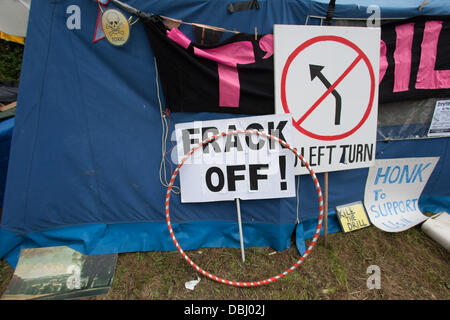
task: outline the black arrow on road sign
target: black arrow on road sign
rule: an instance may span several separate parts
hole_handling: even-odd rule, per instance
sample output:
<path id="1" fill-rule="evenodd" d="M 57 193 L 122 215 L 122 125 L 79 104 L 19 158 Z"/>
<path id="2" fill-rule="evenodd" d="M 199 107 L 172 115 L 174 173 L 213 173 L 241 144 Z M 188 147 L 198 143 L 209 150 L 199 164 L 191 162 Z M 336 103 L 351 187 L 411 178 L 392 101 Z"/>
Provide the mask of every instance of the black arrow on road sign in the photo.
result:
<path id="1" fill-rule="evenodd" d="M 316 77 L 318 77 L 326 87 L 328 90 L 332 85 L 321 72 L 321 70 L 325 67 L 323 66 L 309 64 L 310 67 L 311 81 Z M 334 89 L 330 92 L 335 98 L 336 103 L 335 114 L 335 125 L 339 125 L 340 123 L 341 111 L 341 97 L 338 92 Z"/>

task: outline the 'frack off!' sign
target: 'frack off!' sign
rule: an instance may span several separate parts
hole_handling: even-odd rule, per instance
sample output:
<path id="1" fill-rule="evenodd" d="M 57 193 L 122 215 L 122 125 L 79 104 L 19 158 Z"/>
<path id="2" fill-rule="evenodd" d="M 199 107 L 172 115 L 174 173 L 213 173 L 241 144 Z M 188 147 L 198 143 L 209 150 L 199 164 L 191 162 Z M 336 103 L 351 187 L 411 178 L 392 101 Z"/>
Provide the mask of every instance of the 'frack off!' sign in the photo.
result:
<path id="1" fill-rule="evenodd" d="M 290 197 L 295 196 L 294 167 L 295 155 L 288 149 L 282 146 L 278 142 L 256 134 L 231 134 L 226 136 L 222 136 L 195 151 L 184 163 L 180 170 L 180 176 L 181 198 L 182 202 L 204 202 L 240 199 L 256 199 Z M 290 115 L 272 115 L 175 124 L 178 160 L 180 162 L 191 149 L 211 136 L 232 130 L 244 129 L 263 131 L 289 143 L 291 135 Z"/>

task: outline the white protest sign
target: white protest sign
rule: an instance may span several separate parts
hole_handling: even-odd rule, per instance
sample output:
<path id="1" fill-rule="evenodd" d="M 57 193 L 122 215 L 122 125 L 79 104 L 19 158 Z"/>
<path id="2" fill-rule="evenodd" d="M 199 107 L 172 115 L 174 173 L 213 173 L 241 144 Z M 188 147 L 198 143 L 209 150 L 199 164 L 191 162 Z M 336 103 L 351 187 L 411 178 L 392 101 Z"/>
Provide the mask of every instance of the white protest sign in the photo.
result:
<path id="1" fill-rule="evenodd" d="M 180 170 L 181 202 L 203 202 L 242 199 L 257 199 L 291 197 L 295 196 L 295 177 L 293 172 L 295 157 L 292 151 L 282 146 L 276 141 L 254 134 L 231 134 L 226 136 L 222 136 L 195 151 L 184 163 Z M 263 131 L 287 142 L 291 139 L 292 127 L 290 121 L 290 115 L 270 115 L 262 116 L 182 123 L 175 125 L 177 147 L 178 163 L 198 144 L 211 136 L 232 130 L 244 129 Z"/>
<path id="2" fill-rule="evenodd" d="M 428 133 L 428 137 L 433 137 L 450 136 L 450 100 L 445 100 L 441 101 L 436 101 L 435 109 Z"/>
<path id="3" fill-rule="evenodd" d="M 274 25 L 275 97 L 276 113 L 291 113 L 293 125 L 293 145 L 300 151 L 315 173 L 367 167 L 373 165 L 375 158 L 376 132 L 377 124 L 380 41 L 380 28 L 302 26 L 296 25 Z M 305 174 L 309 171 L 299 162 L 295 169 L 295 174 Z"/>
<path id="4" fill-rule="evenodd" d="M 390 232 L 398 232 L 406 230 L 428 219 L 419 209 L 418 204 L 419 198 L 440 157 L 425 157 L 423 158 L 409 158 L 376 160 L 374 166 L 369 169 L 365 190 L 364 203 L 368 213 L 371 222 L 377 227 L 382 230 Z"/>

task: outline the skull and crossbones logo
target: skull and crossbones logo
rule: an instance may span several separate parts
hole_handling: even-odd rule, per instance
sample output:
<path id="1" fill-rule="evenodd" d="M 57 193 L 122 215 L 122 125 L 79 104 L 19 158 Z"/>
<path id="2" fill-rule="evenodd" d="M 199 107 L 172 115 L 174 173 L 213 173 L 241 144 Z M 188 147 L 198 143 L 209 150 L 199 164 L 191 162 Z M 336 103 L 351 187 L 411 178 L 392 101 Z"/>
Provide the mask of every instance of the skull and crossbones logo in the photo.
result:
<path id="1" fill-rule="evenodd" d="M 120 21 L 120 16 L 115 12 L 108 12 L 108 15 L 105 17 L 107 22 L 106 27 L 112 36 L 113 35 L 118 35 L 116 34 L 124 35 L 124 31 L 120 29 L 123 27 L 123 23 L 124 22 Z"/>

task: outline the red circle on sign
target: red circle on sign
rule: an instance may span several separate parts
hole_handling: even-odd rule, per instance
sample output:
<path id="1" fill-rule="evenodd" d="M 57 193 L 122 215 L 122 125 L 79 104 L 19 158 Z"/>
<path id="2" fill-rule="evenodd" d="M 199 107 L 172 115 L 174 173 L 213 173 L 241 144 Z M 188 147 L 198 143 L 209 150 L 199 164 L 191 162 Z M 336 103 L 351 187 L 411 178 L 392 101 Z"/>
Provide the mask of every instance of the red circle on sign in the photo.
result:
<path id="1" fill-rule="evenodd" d="M 310 39 L 303 43 L 292 52 L 289 56 L 282 71 L 281 84 L 281 99 L 283 108 L 286 113 L 290 113 L 286 97 L 286 80 L 289 67 L 295 58 L 305 49 L 315 43 L 325 41 L 333 41 L 341 43 L 348 46 L 357 52 L 359 57 L 365 62 L 369 72 L 371 82 L 369 102 L 366 110 L 362 118 L 356 126 L 350 130 L 341 134 L 335 135 L 319 135 L 305 129 L 293 119 L 293 126 L 302 133 L 312 138 L 320 140 L 334 141 L 348 137 L 360 128 L 367 119 L 371 111 L 374 98 L 375 88 L 375 78 L 373 68 L 368 58 L 362 50 L 352 42 L 344 38 L 337 36 L 327 35 L 325 36 L 318 36 Z"/>

